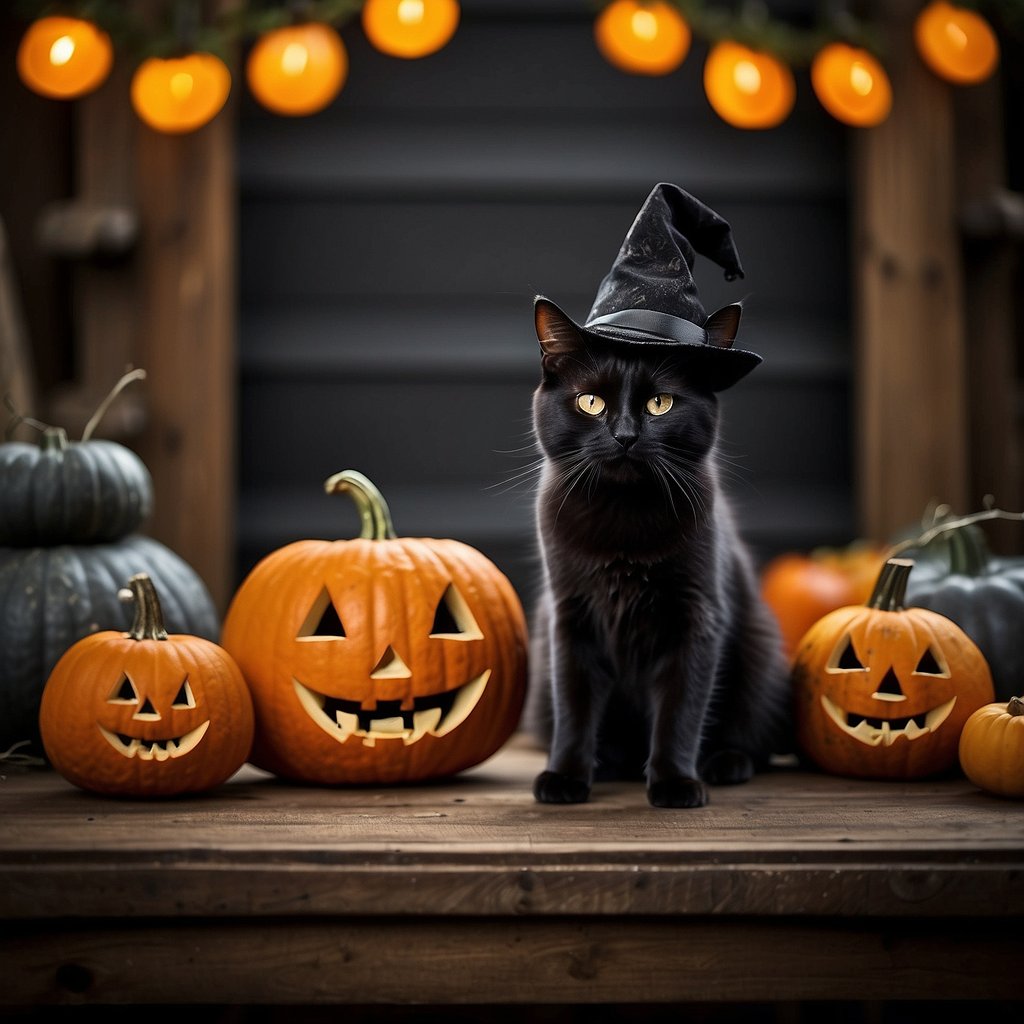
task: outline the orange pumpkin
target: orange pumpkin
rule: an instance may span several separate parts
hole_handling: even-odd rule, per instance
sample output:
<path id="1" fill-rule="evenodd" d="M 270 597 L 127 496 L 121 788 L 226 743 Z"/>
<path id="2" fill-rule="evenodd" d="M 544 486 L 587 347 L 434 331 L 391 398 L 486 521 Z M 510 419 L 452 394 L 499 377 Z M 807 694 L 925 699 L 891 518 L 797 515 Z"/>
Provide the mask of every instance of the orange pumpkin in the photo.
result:
<path id="1" fill-rule="evenodd" d="M 805 633 L 825 614 L 838 608 L 866 602 L 870 596 L 879 571 L 885 560 L 884 549 L 868 542 L 855 542 L 844 548 L 820 548 L 810 552 L 786 552 L 769 561 L 761 571 L 761 595 L 778 619 L 786 654 L 792 657 Z"/>
<path id="2" fill-rule="evenodd" d="M 926 609 L 904 607 L 906 584 L 914 562 L 904 559 L 887 560 L 868 604 L 835 609 L 817 622 L 804 637 L 793 663 L 793 681 L 797 738 L 801 750 L 823 770 L 839 775 L 884 779 L 919 778 L 943 773 L 956 765 L 961 728 L 974 711 L 995 699 L 988 663 L 972 640 L 953 621 Z"/>
<path id="3" fill-rule="evenodd" d="M 45 685 L 40 704 L 40 730 L 47 758 L 58 772 L 76 786 L 103 794 L 142 797 L 164 797 L 209 790 L 224 782 L 245 763 L 253 737 L 254 715 L 251 697 L 239 667 L 223 649 L 203 637 L 166 633 L 157 591 L 146 573 L 131 578 L 126 594 L 135 600 L 134 622 L 129 632 L 100 631 L 78 641 L 58 660 Z"/>
<path id="4" fill-rule="evenodd" d="M 363 526 L 360 538 L 339 541 L 301 540 L 274 551 L 253 568 L 234 596 L 224 622 L 222 642 L 238 661 L 253 691 L 257 722 L 252 762 L 278 775 L 315 784 L 392 783 L 452 775 L 482 761 L 502 747 L 517 726 L 526 693 L 526 627 L 522 608 L 510 581 L 482 553 L 456 540 L 396 538 L 387 506 L 378 489 L 362 474 L 347 470 L 327 480 L 328 493 L 349 493 L 360 510 Z"/>
<path id="5" fill-rule="evenodd" d="M 965 775 L 979 788 L 995 795 L 1012 798 L 1024 798 L 1024 698 L 1013 696 L 1008 702 L 987 704 L 974 712 L 964 725 L 959 744 L 959 760 Z"/>

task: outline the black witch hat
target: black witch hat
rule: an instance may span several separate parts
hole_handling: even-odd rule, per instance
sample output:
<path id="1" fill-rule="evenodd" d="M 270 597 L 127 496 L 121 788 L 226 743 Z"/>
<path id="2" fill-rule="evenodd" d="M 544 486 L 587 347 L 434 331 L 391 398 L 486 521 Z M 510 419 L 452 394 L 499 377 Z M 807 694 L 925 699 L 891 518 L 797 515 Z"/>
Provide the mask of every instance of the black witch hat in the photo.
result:
<path id="1" fill-rule="evenodd" d="M 635 218 L 612 267 L 601 284 L 585 325 L 578 325 L 543 295 L 535 299 L 537 333 L 545 352 L 566 351 L 579 345 L 579 336 L 591 335 L 628 345 L 672 345 L 696 380 L 714 392 L 732 386 L 762 361 L 758 354 L 732 347 L 742 312 L 739 303 L 728 305 L 707 317 L 691 274 L 697 252 L 723 267 L 727 281 L 744 277 L 729 223 L 699 200 L 672 183 L 657 183 Z"/>

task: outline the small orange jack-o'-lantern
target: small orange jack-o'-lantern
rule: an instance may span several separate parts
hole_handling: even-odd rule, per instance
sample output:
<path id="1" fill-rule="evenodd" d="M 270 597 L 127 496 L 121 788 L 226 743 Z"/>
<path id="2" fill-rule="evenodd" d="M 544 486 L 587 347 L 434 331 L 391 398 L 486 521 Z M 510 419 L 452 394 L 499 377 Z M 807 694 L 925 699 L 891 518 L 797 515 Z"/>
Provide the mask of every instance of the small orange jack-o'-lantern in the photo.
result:
<path id="1" fill-rule="evenodd" d="M 104 794 L 144 797 L 162 797 L 206 791 L 220 785 L 245 763 L 253 737 L 254 721 L 252 699 L 238 666 L 225 651 L 208 639 L 183 634 L 167 635 L 156 590 L 147 574 L 139 574 L 131 578 L 125 596 L 135 601 L 134 621 L 129 632 L 101 631 L 79 640 L 59 659 L 46 683 L 40 703 L 40 729 L 46 756 L 58 772 L 78 787 Z"/>
<path id="2" fill-rule="evenodd" d="M 829 613 L 812 626 L 799 645 L 793 668 L 796 725 L 799 746 L 821 769 L 839 775 L 885 779 L 919 778 L 942 773 L 956 765 L 961 730 L 973 711 L 995 699 L 989 665 L 973 641 L 952 621 L 936 613 L 902 605 L 913 561 L 890 558 L 885 564 L 868 605 L 844 607 Z"/>
<path id="3" fill-rule="evenodd" d="M 392 783 L 451 775 L 485 760 L 508 740 L 518 723 L 525 695 L 526 624 L 521 605 L 508 579 L 480 551 L 455 540 L 396 538 L 386 503 L 374 485 L 358 472 L 344 471 L 326 481 L 327 492 L 348 492 L 358 504 L 363 524 L 361 538 L 335 541 L 302 540 L 272 552 L 251 571 L 233 598 L 224 623 L 222 644 L 237 660 L 252 690 L 256 709 L 256 734 L 252 762 L 280 776 L 317 784 Z"/>

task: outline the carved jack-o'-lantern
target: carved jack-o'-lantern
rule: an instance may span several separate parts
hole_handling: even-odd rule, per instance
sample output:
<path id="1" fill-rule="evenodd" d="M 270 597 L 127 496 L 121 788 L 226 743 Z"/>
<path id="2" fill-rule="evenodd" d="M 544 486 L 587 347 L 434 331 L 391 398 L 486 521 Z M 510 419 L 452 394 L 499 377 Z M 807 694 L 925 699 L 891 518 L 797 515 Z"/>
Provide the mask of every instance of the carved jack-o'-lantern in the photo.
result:
<path id="1" fill-rule="evenodd" d="M 518 723 L 525 695 L 526 627 L 521 605 L 508 579 L 478 550 L 455 540 L 396 538 L 386 503 L 374 485 L 358 472 L 344 471 L 326 481 L 327 492 L 348 492 L 358 504 L 363 524 L 361 538 L 335 541 L 302 540 L 268 554 L 248 575 L 233 598 L 224 623 L 222 644 L 236 658 L 251 688 L 256 706 L 256 734 L 252 762 L 278 775 L 317 784 L 391 783 L 451 775 L 485 760 L 507 741 Z"/>
<path id="2" fill-rule="evenodd" d="M 794 660 L 793 675 L 797 736 L 801 748 L 820 768 L 838 775 L 872 778 L 916 778 L 939 774 L 956 765 L 961 728 L 974 711 L 993 700 L 993 682 L 986 660 L 972 640 L 952 620 L 924 609 L 903 607 L 906 587 L 913 561 L 894 558 L 886 561 L 868 605 L 843 607 L 824 616 L 803 637 Z"/>
<path id="3" fill-rule="evenodd" d="M 253 737 L 254 717 L 251 696 L 238 666 L 224 650 L 206 638 L 165 632 L 157 591 L 147 574 L 136 574 L 124 593 L 135 601 L 134 621 L 129 632 L 101 631 L 79 640 L 59 659 L 47 681 L 40 704 L 40 729 L 46 755 L 55 769 L 73 784 L 99 793 L 143 797 L 162 797 L 210 790 L 227 780 L 246 760 Z"/>

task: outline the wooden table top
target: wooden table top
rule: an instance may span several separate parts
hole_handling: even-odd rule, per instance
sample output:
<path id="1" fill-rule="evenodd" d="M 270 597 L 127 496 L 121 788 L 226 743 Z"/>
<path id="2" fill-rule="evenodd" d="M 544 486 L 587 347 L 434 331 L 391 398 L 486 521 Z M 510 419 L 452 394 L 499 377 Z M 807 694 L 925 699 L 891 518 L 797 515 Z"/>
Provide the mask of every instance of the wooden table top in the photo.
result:
<path id="1" fill-rule="evenodd" d="M 531 793 L 532 778 L 543 766 L 543 755 L 518 736 L 493 758 L 459 777 L 432 784 L 375 788 L 320 788 L 285 783 L 248 765 L 212 794 L 166 801 L 116 800 L 81 792 L 51 770 L 8 771 L 0 786 L 0 913 L 7 919 L 363 915 L 827 915 L 843 917 L 1016 916 L 1024 912 L 1024 804 L 985 795 L 963 778 L 907 782 L 864 782 L 782 767 L 740 786 L 714 788 L 709 806 L 693 810 L 651 809 L 641 783 L 597 784 L 590 803 L 565 807 L 536 804 Z"/>

